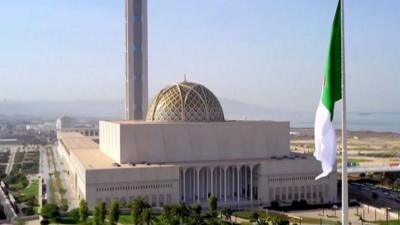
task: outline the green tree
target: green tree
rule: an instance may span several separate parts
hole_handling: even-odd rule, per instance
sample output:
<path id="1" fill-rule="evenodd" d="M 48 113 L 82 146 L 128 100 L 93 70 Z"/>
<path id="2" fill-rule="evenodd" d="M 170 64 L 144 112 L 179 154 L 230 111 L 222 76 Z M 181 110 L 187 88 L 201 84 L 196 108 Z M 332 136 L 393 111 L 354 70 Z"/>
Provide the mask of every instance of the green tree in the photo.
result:
<path id="1" fill-rule="evenodd" d="M 40 222 L 40 225 L 49 225 L 50 223 L 50 221 L 49 220 L 44 218 L 44 220 L 43 218 Z"/>
<path id="2" fill-rule="evenodd" d="M 61 205 L 60 209 L 65 212 L 68 211 L 69 205 L 68 206 L 68 202 L 64 197 L 61 201 Z"/>
<path id="3" fill-rule="evenodd" d="M 94 208 L 93 219 L 93 225 L 100 225 L 101 223 L 101 215 L 99 206 L 97 206 Z"/>
<path id="4" fill-rule="evenodd" d="M 218 216 L 217 215 L 217 207 L 218 201 L 216 197 L 212 195 L 208 200 L 209 213 L 214 217 Z"/>
<path id="5" fill-rule="evenodd" d="M 154 225 L 178 225 L 180 224 L 180 220 L 178 217 L 176 207 L 177 209 L 177 205 L 164 205 L 163 207 L 163 211 L 160 216 L 155 217 L 152 221 Z"/>
<path id="6" fill-rule="evenodd" d="M 116 225 L 119 219 L 120 212 L 119 209 L 119 202 L 117 200 L 113 200 L 110 207 L 109 216 L 109 224 L 112 225 Z"/>
<path id="7" fill-rule="evenodd" d="M 141 219 L 144 209 L 149 208 L 150 208 L 150 205 L 141 197 L 137 197 L 139 198 L 135 198 L 131 205 L 131 212 L 133 219 L 133 221 L 134 225 L 138 225 L 141 224 Z"/>
<path id="8" fill-rule="evenodd" d="M 59 214 L 59 209 L 57 205 L 53 204 L 44 204 L 41 210 L 41 215 L 46 219 L 52 219 L 58 216 Z"/>
<path id="9" fill-rule="evenodd" d="M 79 212 L 80 218 L 80 222 L 85 222 L 87 220 L 88 216 L 88 209 L 87 202 L 83 199 L 81 199 L 79 206 Z"/>
<path id="10" fill-rule="evenodd" d="M 232 209 L 228 208 L 229 207 L 225 207 L 221 210 L 221 214 L 224 216 L 225 220 L 227 220 L 231 221 L 231 217 L 233 213 Z"/>
<path id="11" fill-rule="evenodd" d="M 74 208 L 76 209 L 72 209 L 69 213 L 70 216 L 76 223 L 79 222 L 80 216 L 79 212 L 79 208 Z"/>
<path id="12" fill-rule="evenodd" d="M 193 204 L 191 207 L 191 212 L 192 216 L 197 217 L 201 217 L 202 211 L 202 209 L 201 205 L 196 203 L 197 204 Z"/>
<path id="13" fill-rule="evenodd" d="M 105 222 L 106 213 L 107 213 L 106 205 L 104 201 L 99 202 L 99 206 L 98 204 L 100 215 L 100 222 L 103 223 Z"/>
<path id="14" fill-rule="evenodd" d="M 172 208 L 174 209 L 174 214 L 178 216 L 179 216 L 180 220 L 183 221 L 188 217 L 190 216 L 190 211 L 186 204 L 182 202 Z"/>
<path id="15" fill-rule="evenodd" d="M 143 224 L 150 225 L 150 224 L 152 217 L 152 212 L 151 208 L 145 208 L 143 211 L 141 218 Z"/>
<path id="16" fill-rule="evenodd" d="M 190 208 L 191 214 L 191 219 L 193 220 L 194 224 L 202 224 L 203 222 L 202 213 L 202 209 L 201 205 L 196 203 L 197 204 L 193 204 Z"/>

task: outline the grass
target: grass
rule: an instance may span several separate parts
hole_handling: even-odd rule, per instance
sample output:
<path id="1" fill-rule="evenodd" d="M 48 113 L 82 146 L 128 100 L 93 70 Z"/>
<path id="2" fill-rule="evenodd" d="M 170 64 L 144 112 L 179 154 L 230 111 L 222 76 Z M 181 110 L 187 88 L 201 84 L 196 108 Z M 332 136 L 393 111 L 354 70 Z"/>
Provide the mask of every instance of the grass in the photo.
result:
<path id="1" fill-rule="evenodd" d="M 14 159 L 14 163 L 21 163 L 23 161 L 25 154 L 25 152 L 16 152 L 15 155 Z"/>
<path id="2" fill-rule="evenodd" d="M 251 217 L 253 213 L 252 211 L 237 211 L 233 213 L 233 217 L 234 216 L 245 219 L 251 219 Z"/>
<path id="3" fill-rule="evenodd" d="M 301 218 L 303 218 L 302 223 L 309 224 L 320 224 L 320 222 L 321 222 L 319 218 L 303 217 Z M 335 225 L 338 223 L 335 221 L 330 220 L 326 220 L 322 219 L 322 224 Z M 296 220 L 292 220 L 291 218 L 291 222 L 300 222 Z"/>
<path id="4" fill-rule="evenodd" d="M 119 220 L 118 222 L 122 224 L 133 224 L 133 219 L 132 215 L 126 214 L 125 215 L 121 215 L 119 216 Z"/>
<path id="5" fill-rule="evenodd" d="M 400 225 L 400 221 L 398 220 L 390 220 L 388 221 L 389 223 L 387 224 L 391 225 Z M 387 225 L 386 221 L 379 221 L 379 223 L 377 224 L 382 225 L 386 225 L 386 223 Z"/>
<path id="6" fill-rule="evenodd" d="M 250 219 L 253 213 L 253 211 L 236 211 L 238 212 L 234 212 L 233 215 L 234 216 L 245 219 Z M 320 218 L 302 217 L 302 223 L 307 224 L 320 224 Z M 267 214 L 264 212 L 260 211 L 256 212 L 259 214 L 261 218 L 267 219 L 269 216 L 273 216 L 278 214 L 271 213 Z M 336 225 L 337 223 L 336 221 L 323 219 L 322 222 L 322 224 L 332 225 Z M 295 223 L 299 224 L 301 222 L 297 219 L 291 218 L 288 218 L 291 223 Z"/>
<path id="7" fill-rule="evenodd" d="M 348 163 L 357 163 L 368 162 L 372 162 L 372 160 L 366 159 L 358 159 L 350 158 L 349 160 L 348 158 Z M 341 158 L 337 158 L 337 162 L 341 162 L 342 160 Z"/>
<path id="8" fill-rule="evenodd" d="M 37 180 L 33 180 L 30 185 L 23 190 L 22 191 L 21 193 L 27 196 L 36 196 L 38 195 L 39 187 L 39 180 L 35 179 Z"/>
<path id="9" fill-rule="evenodd" d="M 375 157 L 380 158 L 393 158 L 396 153 L 397 152 L 383 152 L 381 153 L 371 153 L 363 154 L 363 156 Z"/>
<path id="10" fill-rule="evenodd" d="M 71 217 L 68 215 L 64 216 L 61 216 L 57 222 L 53 222 L 50 224 L 71 224 L 69 225 L 77 224 L 81 224 L 80 222 L 75 220 Z M 85 223 L 86 224 L 92 224 L 93 221 L 91 217 L 89 217 Z"/>

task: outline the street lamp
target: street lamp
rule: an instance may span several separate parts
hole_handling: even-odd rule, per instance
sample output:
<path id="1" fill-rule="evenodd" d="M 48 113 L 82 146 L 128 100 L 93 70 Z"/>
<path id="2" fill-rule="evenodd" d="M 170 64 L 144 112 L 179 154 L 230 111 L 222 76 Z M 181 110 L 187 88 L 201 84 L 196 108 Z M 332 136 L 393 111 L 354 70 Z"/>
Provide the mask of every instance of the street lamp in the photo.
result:
<path id="1" fill-rule="evenodd" d="M 388 206 L 386 209 L 386 224 L 389 225 L 389 212 L 390 208 Z"/>
<path id="2" fill-rule="evenodd" d="M 338 208 L 338 206 L 337 205 L 333 205 L 334 215 L 336 218 L 336 211 Z"/>

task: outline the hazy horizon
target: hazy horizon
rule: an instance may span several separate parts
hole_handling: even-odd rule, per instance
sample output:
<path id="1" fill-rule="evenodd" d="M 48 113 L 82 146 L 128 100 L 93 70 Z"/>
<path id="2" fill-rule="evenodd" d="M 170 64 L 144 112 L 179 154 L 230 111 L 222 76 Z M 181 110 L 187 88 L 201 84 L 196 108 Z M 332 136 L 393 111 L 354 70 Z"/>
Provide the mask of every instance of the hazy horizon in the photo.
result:
<path id="1" fill-rule="evenodd" d="M 252 1 L 226 0 L 220 1 L 173 0 L 169 1 L 149 1 L 149 96 L 153 96 L 166 85 L 183 80 L 183 73 L 187 74 L 188 80 L 200 83 L 206 86 L 220 98 L 227 98 L 276 110 L 314 112 L 319 101 L 331 26 L 337 1 L 287 0 L 281 1 L 256 0 Z M 93 0 L 81 1 L 30 0 L 25 2 L 9 1 L 0 3 L 0 25 L 3 31 L 0 37 L 0 59 L 3 65 L 0 69 L 0 101 L 51 101 L 109 99 L 122 99 L 124 92 L 124 1 Z M 372 112 L 376 111 L 399 112 L 400 81 L 400 65 L 397 61 L 400 57 L 400 37 L 399 20 L 400 2 L 396 0 L 351 0 L 345 4 L 348 111 Z"/>

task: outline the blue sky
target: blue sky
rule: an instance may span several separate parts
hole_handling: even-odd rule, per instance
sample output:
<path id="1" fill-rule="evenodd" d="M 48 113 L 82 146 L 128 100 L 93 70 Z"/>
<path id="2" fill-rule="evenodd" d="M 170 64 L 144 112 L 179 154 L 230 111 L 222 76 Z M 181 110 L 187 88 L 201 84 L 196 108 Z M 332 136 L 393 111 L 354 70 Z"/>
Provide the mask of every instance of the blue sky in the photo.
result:
<path id="1" fill-rule="evenodd" d="M 149 69 L 150 97 L 166 85 L 182 80 L 185 72 L 190 81 L 198 82 L 207 86 L 218 96 L 254 103 L 273 109 L 300 111 L 314 111 L 319 100 L 331 25 L 337 1 L 333 0 L 171 0 L 165 1 L 149 0 Z M 124 0 L 26 0 L 22 1 L 0 1 L 0 26 L 2 31 L 0 37 L 0 99 L 15 100 L 118 99 L 123 97 L 124 63 Z M 350 110 L 375 111 L 400 111 L 400 12 L 400 0 L 346 0 L 346 47 L 348 86 L 348 104 Z"/>

